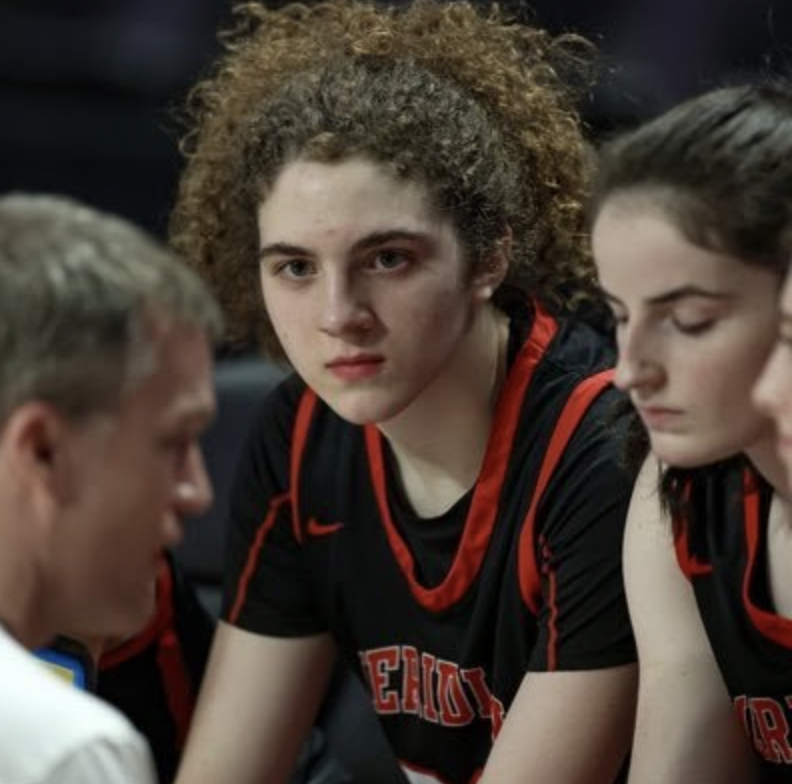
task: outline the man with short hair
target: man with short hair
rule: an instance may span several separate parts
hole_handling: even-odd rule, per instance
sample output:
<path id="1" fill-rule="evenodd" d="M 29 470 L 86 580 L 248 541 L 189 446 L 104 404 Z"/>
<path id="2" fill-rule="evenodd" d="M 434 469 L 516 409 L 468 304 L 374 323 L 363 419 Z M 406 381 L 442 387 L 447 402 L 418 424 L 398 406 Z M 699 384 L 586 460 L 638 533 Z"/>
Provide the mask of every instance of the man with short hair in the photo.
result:
<path id="1" fill-rule="evenodd" d="M 221 316 L 216 302 L 198 277 L 147 236 L 127 222 L 61 197 L 16 195 L 0 198 L 0 644 L 0 781 L 36 784 L 144 783 L 155 780 L 145 741 L 117 711 L 55 677 L 25 650 L 44 645 L 60 630 L 75 629 L 102 636 L 122 636 L 143 624 L 151 611 L 154 577 L 164 549 L 180 541 L 184 517 L 202 512 L 211 501 L 211 489 L 197 439 L 215 413 L 211 345 L 221 332 Z"/>

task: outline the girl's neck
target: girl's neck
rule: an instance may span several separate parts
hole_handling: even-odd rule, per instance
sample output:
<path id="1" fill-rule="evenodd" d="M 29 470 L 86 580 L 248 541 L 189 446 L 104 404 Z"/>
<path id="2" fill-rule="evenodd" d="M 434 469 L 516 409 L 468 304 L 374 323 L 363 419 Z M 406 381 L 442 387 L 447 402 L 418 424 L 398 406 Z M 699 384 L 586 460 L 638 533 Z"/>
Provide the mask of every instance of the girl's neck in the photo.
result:
<path id="1" fill-rule="evenodd" d="M 478 476 L 489 439 L 494 413 L 507 372 L 509 325 L 507 317 L 493 307 L 488 306 L 478 311 L 466 339 L 441 376 L 432 383 L 407 410 L 378 426 L 392 448 L 405 491 L 416 512 L 422 516 L 435 516 L 445 511 L 472 487 Z"/>

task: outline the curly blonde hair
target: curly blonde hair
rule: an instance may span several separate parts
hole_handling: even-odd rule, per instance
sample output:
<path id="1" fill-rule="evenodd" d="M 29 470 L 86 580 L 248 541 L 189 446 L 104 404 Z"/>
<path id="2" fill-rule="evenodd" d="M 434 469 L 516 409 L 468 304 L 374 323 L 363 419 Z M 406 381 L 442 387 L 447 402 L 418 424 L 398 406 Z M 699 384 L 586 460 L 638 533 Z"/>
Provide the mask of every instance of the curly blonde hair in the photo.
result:
<path id="1" fill-rule="evenodd" d="M 423 183 L 434 206 L 454 223 L 472 267 L 486 263 L 510 229 L 511 249 L 505 289 L 520 287 L 552 307 L 569 307 L 594 292 L 594 275 L 584 231 L 584 206 L 590 158 L 574 103 L 579 91 L 591 85 L 595 72 L 594 46 L 578 35 L 553 36 L 543 30 L 515 22 L 497 5 L 485 10 L 470 3 L 420 0 L 398 8 L 353 0 L 330 0 L 311 6 L 294 4 L 275 10 L 253 2 L 235 8 L 236 24 L 220 36 L 225 48 L 211 75 L 193 89 L 185 111 L 191 126 L 181 145 L 187 160 L 171 222 L 171 242 L 214 286 L 227 314 L 230 341 L 256 341 L 271 357 L 284 358 L 260 299 L 257 262 L 256 212 L 284 165 L 298 158 L 327 163 L 357 155 L 370 159 L 395 176 Z"/>

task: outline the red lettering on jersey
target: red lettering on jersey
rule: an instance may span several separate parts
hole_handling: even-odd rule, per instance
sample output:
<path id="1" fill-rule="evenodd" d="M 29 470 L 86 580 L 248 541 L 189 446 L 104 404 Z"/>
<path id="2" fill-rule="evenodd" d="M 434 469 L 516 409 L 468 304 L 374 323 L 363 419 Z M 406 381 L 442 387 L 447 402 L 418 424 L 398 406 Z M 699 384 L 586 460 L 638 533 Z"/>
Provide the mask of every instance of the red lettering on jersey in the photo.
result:
<path id="1" fill-rule="evenodd" d="M 491 738 L 494 742 L 499 732 L 505 717 L 505 711 L 502 703 L 492 693 L 487 685 L 485 672 L 482 668 L 460 669 L 461 678 L 468 684 L 477 704 L 479 716 L 490 721 L 492 728 Z"/>
<path id="2" fill-rule="evenodd" d="M 767 697 L 758 697 L 750 699 L 750 709 L 754 719 L 754 725 L 758 731 L 757 742 L 761 737 L 761 744 L 754 742 L 757 748 L 767 760 L 777 763 L 783 762 L 787 764 L 792 763 L 792 749 L 788 741 L 789 726 L 782 707 L 774 699 Z"/>
<path id="3" fill-rule="evenodd" d="M 438 661 L 437 667 L 438 677 L 437 692 L 440 711 L 441 723 L 446 726 L 465 726 L 471 723 L 475 715 L 472 707 L 464 692 L 461 681 L 459 667 L 454 663 L 446 661 Z"/>
<path id="4" fill-rule="evenodd" d="M 368 682 L 374 708 L 380 714 L 400 714 L 416 716 L 426 721 L 450 727 L 466 726 L 477 720 L 489 721 L 492 740 L 498 735 L 505 717 L 504 705 L 490 691 L 485 669 L 481 667 L 465 669 L 453 662 L 438 659 L 432 655 L 418 650 L 413 646 L 393 646 L 358 652 L 364 677 Z"/>
<path id="5" fill-rule="evenodd" d="M 424 698 L 423 705 L 423 715 L 426 720 L 435 723 L 439 721 L 438 710 L 433 685 L 433 675 L 435 671 L 436 663 L 436 658 L 428 653 L 421 653 L 421 666 Z"/>
<path id="6" fill-rule="evenodd" d="M 408 714 L 421 715 L 421 682 L 418 651 L 413 646 L 403 646 L 401 650 L 403 666 L 402 712 Z"/>
<path id="7" fill-rule="evenodd" d="M 360 659 L 370 685 L 374 707 L 379 714 L 394 714 L 399 712 L 399 700 L 398 695 L 394 690 L 389 688 L 390 673 L 398 670 L 400 663 L 399 650 L 396 646 L 361 652 Z"/>

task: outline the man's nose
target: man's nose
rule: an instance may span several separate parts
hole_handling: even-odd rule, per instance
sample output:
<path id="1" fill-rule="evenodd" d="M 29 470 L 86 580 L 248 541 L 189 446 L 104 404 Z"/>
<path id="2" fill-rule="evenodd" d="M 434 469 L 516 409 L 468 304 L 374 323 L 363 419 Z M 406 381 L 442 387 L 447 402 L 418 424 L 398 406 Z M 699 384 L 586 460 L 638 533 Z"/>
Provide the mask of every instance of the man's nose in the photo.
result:
<path id="1" fill-rule="evenodd" d="M 205 512 L 213 502 L 213 489 L 200 446 L 196 441 L 190 448 L 183 475 L 179 479 L 175 488 L 175 502 L 179 516 L 197 516 Z"/>

